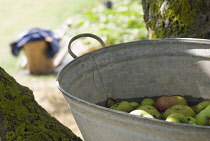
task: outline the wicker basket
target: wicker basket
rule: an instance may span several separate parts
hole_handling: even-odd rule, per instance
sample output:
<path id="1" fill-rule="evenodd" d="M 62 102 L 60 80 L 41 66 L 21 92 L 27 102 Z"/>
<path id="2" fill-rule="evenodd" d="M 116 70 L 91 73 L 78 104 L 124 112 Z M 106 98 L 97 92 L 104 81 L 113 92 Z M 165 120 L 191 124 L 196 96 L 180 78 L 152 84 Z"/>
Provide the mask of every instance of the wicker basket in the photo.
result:
<path id="1" fill-rule="evenodd" d="M 36 41 L 30 42 L 24 45 L 23 48 L 26 55 L 28 61 L 27 66 L 28 71 L 29 69 L 30 74 L 48 74 L 53 72 L 54 70 L 53 59 L 47 57 L 45 53 L 48 46 L 47 45 L 46 41 L 42 40 L 40 41 Z"/>

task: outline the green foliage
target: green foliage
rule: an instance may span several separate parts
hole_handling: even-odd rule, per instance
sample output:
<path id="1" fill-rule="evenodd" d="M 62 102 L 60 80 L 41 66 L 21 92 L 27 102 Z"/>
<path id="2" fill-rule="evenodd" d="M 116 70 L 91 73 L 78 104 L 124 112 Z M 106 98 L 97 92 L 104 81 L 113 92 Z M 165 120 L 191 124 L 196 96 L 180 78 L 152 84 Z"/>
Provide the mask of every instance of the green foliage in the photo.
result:
<path id="1" fill-rule="evenodd" d="M 105 42 L 106 46 L 119 43 L 127 42 L 135 40 L 145 39 L 147 35 L 147 31 L 143 18 L 143 12 L 141 4 L 138 0 L 126 0 L 122 1 L 118 0 L 113 0 L 113 7 L 112 9 L 108 9 L 103 5 L 101 5 L 95 8 L 90 11 L 77 15 L 74 17 L 72 17 L 73 23 L 72 28 L 70 28 L 69 33 L 72 36 L 74 36 L 81 33 L 91 33 L 96 35 L 102 38 L 103 41 Z"/>

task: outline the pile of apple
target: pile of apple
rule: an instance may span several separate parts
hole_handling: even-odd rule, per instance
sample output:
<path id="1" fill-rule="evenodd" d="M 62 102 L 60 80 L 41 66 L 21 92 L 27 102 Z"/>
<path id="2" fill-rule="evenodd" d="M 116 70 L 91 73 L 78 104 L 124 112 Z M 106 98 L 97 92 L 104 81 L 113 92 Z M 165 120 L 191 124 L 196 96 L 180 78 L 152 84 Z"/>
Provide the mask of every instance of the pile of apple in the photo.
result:
<path id="1" fill-rule="evenodd" d="M 208 101 L 203 101 L 197 104 L 198 105 L 189 106 L 187 101 L 186 101 L 184 97 L 178 96 L 161 96 L 155 101 L 154 99 L 150 98 L 145 98 L 140 102 L 127 102 L 129 101 L 116 102 L 116 100 L 110 99 L 109 98 L 107 102 L 109 108 L 120 111 L 139 116 L 141 116 L 149 118 L 161 119 L 170 122 L 174 122 L 190 124 L 197 125 L 210 126 L 210 100 Z"/>

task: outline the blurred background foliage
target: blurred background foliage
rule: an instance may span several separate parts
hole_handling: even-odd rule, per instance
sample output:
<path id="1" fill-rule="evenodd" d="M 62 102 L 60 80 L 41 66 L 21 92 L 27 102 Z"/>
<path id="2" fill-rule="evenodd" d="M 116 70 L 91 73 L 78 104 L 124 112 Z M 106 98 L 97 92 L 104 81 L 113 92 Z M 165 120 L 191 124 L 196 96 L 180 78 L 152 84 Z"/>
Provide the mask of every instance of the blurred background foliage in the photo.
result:
<path id="1" fill-rule="evenodd" d="M 93 0 L 89 1 L 85 0 L 80 0 L 76 1 L 70 0 L 69 1 L 63 0 L 46 0 L 40 1 L 26 0 L 0 0 L 0 12 L 2 13 L 0 16 L 1 20 L 0 35 L 0 51 L 1 55 L 0 64 L 7 72 L 12 73 L 16 73 L 20 69 L 17 64 L 18 59 L 13 56 L 10 51 L 10 43 L 17 39 L 19 33 L 23 31 L 34 27 L 38 27 L 46 29 L 55 30 L 62 28 L 62 24 L 66 22 L 71 22 L 71 26 L 67 30 L 67 36 L 72 37 L 79 34 L 87 32 L 94 34 L 102 38 L 106 45 L 107 46 L 115 44 L 137 40 L 146 39 L 147 37 L 147 30 L 143 18 L 143 12 L 140 0 L 111 0 L 112 4 L 112 9 L 106 8 L 104 4 L 105 0 Z"/>
<path id="2" fill-rule="evenodd" d="M 88 33 L 92 33 L 102 38 L 106 45 L 107 46 L 115 44 L 127 42 L 137 40 L 146 39 L 147 37 L 147 31 L 146 26 L 143 19 L 143 11 L 140 0 L 113 0 L 112 3 L 112 9 L 106 8 L 104 5 L 100 5 L 86 12 L 79 14 L 76 15 L 68 19 L 73 21 L 71 21 L 72 25 L 68 32 L 69 35 L 73 36 L 77 34 L 86 32 Z"/>

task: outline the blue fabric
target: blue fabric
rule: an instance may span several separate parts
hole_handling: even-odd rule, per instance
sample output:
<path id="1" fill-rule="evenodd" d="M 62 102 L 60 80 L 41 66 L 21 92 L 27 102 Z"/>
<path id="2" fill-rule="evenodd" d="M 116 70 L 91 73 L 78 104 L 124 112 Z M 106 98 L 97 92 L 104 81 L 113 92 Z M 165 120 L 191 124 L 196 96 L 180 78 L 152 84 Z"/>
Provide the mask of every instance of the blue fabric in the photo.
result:
<path id="1" fill-rule="evenodd" d="M 19 39 L 17 41 L 10 44 L 12 52 L 12 53 L 14 56 L 18 56 L 21 49 L 25 44 L 29 42 L 36 41 L 45 40 L 46 37 L 50 37 L 54 39 L 53 40 L 52 42 L 47 42 L 48 46 L 47 50 L 46 51 L 46 56 L 49 58 L 53 58 L 54 56 L 58 51 L 60 47 L 59 45 L 60 39 L 61 38 L 57 38 L 53 32 L 49 30 L 45 30 L 40 28 L 34 28 L 30 29 L 21 33 Z"/>

